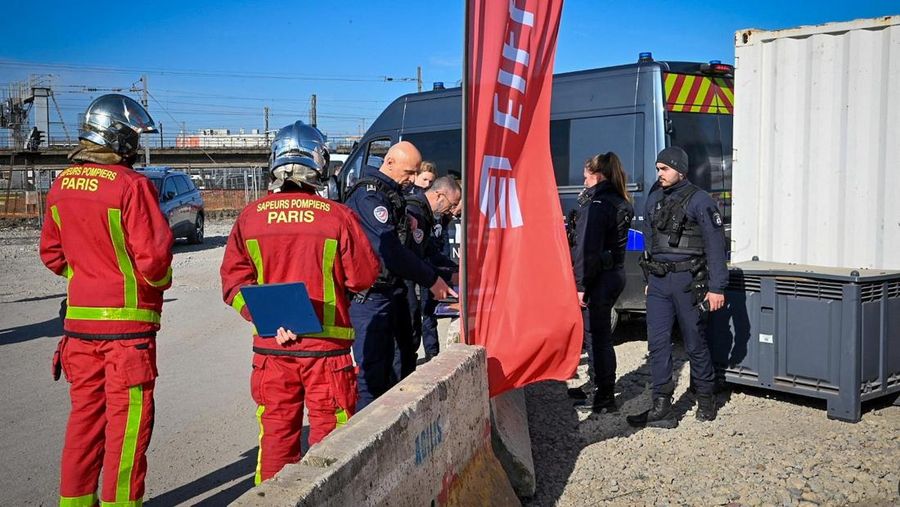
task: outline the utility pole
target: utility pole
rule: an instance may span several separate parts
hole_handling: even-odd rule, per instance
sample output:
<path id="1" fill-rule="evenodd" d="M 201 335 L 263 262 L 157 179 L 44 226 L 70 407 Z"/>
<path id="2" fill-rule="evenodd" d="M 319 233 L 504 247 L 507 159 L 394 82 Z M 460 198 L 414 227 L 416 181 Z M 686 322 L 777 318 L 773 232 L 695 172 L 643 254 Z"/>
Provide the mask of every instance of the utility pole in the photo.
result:
<path id="1" fill-rule="evenodd" d="M 149 110 L 148 97 L 148 84 L 147 75 L 145 74 L 141 76 L 142 90 L 142 104 L 145 110 Z M 144 164 L 145 166 L 149 165 L 149 143 L 145 142 L 144 145 Z"/>
<path id="2" fill-rule="evenodd" d="M 422 91 L 423 82 L 422 75 L 422 68 L 421 66 L 417 66 L 417 88 L 419 93 L 423 92 Z"/>
<path id="3" fill-rule="evenodd" d="M 317 98 L 316 94 L 312 94 L 311 98 L 311 102 L 309 114 L 310 118 L 310 123 L 313 128 L 317 127 Z"/>
<path id="4" fill-rule="evenodd" d="M 269 107 L 264 105 L 264 128 L 266 147 L 268 147 L 269 143 Z"/>
<path id="5" fill-rule="evenodd" d="M 163 147 L 163 125 L 160 121 L 158 131 L 159 129 L 159 138 L 160 142 L 159 146 L 161 150 Z"/>

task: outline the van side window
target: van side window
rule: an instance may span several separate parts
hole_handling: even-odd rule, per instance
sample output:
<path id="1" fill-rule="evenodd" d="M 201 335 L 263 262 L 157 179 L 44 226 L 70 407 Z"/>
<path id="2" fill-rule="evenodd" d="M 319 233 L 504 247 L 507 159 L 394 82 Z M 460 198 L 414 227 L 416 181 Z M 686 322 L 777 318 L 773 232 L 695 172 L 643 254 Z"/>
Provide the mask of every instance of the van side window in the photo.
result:
<path id="1" fill-rule="evenodd" d="M 378 139 L 370 142 L 367 149 L 366 160 L 366 164 L 372 167 L 379 168 L 383 164 L 385 156 L 392 143 L 390 139 Z"/>
<path id="2" fill-rule="evenodd" d="M 599 153 L 615 152 L 621 160 L 629 182 L 640 182 L 642 178 L 635 176 L 643 174 L 643 114 L 626 114 L 565 120 L 558 120 L 551 122 L 551 149 L 557 186 L 581 186 L 583 182 L 583 169 L 586 161 Z"/>
<path id="3" fill-rule="evenodd" d="M 462 134 L 460 129 L 404 134 L 403 139 L 415 145 L 422 155 L 423 160 L 433 161 L 437 166 L 439 176 L 450 174 L 457 176 L 461 176 L 461 150 Z"/>
<path id="4" fill-rule="evenodd" d="M 565 186 L 580 183 L 569 183 L 569 156 L 570 134 L 570 120 L 555 120 L 550 122 L 550 139 L 551 157 L 555 175 L 557 186 Z"/>

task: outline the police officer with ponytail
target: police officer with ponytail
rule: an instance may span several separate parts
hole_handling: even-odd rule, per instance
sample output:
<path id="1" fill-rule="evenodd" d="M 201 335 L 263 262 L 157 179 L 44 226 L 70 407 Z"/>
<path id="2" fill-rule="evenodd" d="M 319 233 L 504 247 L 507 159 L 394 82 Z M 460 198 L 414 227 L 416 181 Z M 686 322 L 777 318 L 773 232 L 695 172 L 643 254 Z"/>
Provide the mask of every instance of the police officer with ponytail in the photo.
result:
<path id="1" fill-rule="evenodd" d="M 617 410 L 614 395 L 616 372 L 616 358 L 611 335 L 611 314 L 614 305 L 625 286 L 624 260 L 629 228 L 634 214 L 630 196 L 626 189 L 626 177 L 619 157 L 613 152 L 595 155 L 584 164 L 584 189 L 579 198 L 579 206 L 575 220 L 572 254 L 577 291 L 583 310 L 585 333 L 585 346 L 589 355 L 589 376 L 596 387 L 592 402 L 582 406 L 596 413 L 613 412 Z"/>
<path id="2" fill-rule="evenodd" d="M 651 189 L 648 197 L 646 215 L 650 225 L 649 251 L 645 251 L 641 263 L 648 281 L 646 306 L 649 357 L 653 387 L 652 406 L 648 411 L 626 418 L 630 425 L 674 428 L 677 424 L 672 406 L 673 393 L 671 332 L 674 321 L 678 321 L 690 362 L 690 372 L 698 403 L 696 418 L 702 421 L 713 421 L 717 410 L 714 392 L 714 371 L 705 331 L 707 313 L 725 306 L 724 291 L 727 285 L 726 250 L 722 216 L 711 196 L 688 181 L 688 156 L 680 147 L 672 146 L 661 151 L 657 158 L 658 180 Z"/>

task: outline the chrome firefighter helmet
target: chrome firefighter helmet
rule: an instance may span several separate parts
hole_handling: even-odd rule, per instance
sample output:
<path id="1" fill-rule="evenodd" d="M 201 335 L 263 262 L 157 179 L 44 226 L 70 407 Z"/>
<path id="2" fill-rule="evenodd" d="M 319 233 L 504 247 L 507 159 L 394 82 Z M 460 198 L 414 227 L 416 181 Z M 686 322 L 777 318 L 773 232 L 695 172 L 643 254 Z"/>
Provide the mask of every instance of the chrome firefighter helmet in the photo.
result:
<path id="1" fill-rule="evenodd" d="M 108 94 L 95 99 L 86 110 L 83 123 L 79 132 L 79 139 L 83 139 L 108 148 L 119 154 L 124 155 L 136 153 L 138 149 L 140 134 L 157 132 L 154 121 L 146 110 L 138 102 L 131 98 L 120 94 Z"/>
<path id="2" fill-rule="evenodd" d="M 307 185 L 317 190 L 323 187 L 329 162 L 329 156 L 325 137 L 317 128 L 307 125 L 301 121 L 297 121 L 280 129 L 272 142 L 269 168 L 273 181 L 268 189 L 275 191 L 279 190 L 287 180 L 299 185 Z"/>

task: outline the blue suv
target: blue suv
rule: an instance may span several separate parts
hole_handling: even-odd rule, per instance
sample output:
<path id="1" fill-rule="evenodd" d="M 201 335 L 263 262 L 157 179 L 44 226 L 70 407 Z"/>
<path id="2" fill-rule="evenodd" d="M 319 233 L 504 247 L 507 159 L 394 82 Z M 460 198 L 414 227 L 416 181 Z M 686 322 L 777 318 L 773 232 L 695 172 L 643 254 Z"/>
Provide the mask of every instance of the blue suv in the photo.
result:
<path id="1" fill-rule="evenodd" d="M 149 166 L 136 170 L 151 180 L 155 186 L 159 197 L 161 210 L 168 221 L 173 234 L 176 238 L 185 237 L 189 243 L 198 244 L 204 241 L 205 214 L 202 196 L 188 175 L 168 167 Z"/>

